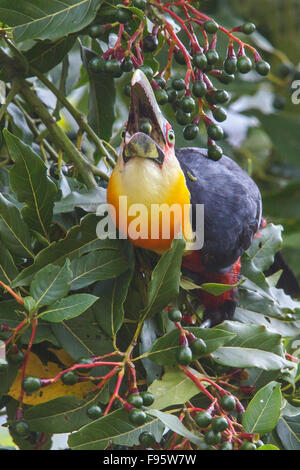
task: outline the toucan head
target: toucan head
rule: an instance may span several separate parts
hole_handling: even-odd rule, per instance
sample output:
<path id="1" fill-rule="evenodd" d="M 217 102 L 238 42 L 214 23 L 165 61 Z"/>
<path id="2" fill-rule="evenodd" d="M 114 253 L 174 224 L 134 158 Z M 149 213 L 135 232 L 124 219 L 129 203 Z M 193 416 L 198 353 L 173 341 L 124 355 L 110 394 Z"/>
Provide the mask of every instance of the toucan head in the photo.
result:
<path id="1" fill-rule="evenodd" d="M 129 115 L 126 128 L 124 135 L 124 140 L 122 148 L 122 155 L 125 165 L 131 158 L 144 158 L 152 160 L 156 165 L 163 165 L 166 158 L 171 154 L 175 156 L 174 146 L 175 144 L 175 135 L 172 127 L 163 115 L 160 109 L 151 86 L 146 76 L 141 70 L 137 69 L 134 73 L 131 82 L 131 99 Z M 142 129 L 146 121 L 147 125 L 147 133 Z"/>

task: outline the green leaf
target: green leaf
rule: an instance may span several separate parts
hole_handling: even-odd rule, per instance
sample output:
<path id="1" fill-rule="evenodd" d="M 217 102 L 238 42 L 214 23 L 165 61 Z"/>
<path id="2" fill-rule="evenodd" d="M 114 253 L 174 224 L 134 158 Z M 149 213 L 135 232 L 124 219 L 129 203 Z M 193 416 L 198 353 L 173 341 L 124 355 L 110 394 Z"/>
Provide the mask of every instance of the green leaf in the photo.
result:
<path id="1" fill-rule="evenodd" d="M 293 180 L 288 184 L 281 188 L 268 193 L 264 197 L 264 209 L 266 214 L 277 219 L 281 221 L 286 221 L 293 218 L 300 213 L 300 194 L 299 187 L 300 183 L 299 179 L 297 180 Z M 292 199 L 293 204 L 289 204 Z"/>
<path id="2" fill-rule="evenodd" d="M 156 340 L 148 352 L 147 357 L 159 365 L 174 365 L 177 363 L 176 358 L 176 352 L 179 347 L 180 332 L 177 328 Z M 186 330 L 194 334 L 196 337 L 204 340 L 207 346 L 207 350 L 206 354 L 210 354 L 224 344 L 229 341 L 235 336 L 232 333 L 218 329 L 205 329 L 194 327 L 187 327 Z"/>
<path id="3" fill-rule="evenodd" d="M 93 57 L 97 57 L 96 53 L 85 47 L 81 47 L 81 51 L 83 63 L 89 75 L 90 90 L 89 97 L 88 118 L 88 122 L 95 132 L 103 139 L 109 141 L 111 137 L 113 124 L 116 118 L 114 109 L 116 97 L 116 91 L 114 81 L 109 74 L 101 73 L 92 73 L 89 68 L 88 63 Z"/>
<path id="4" fill-rule="evenodd" d="M 66 2 L 62 2 L 55 0 L 48 2 L 41 0 L 18 0 L 17 4 L 12 3 L 8 0 L 0 0 L 0 16 L 2 22 L 12 27 L 15 42 L 18 42 L 33 39 L 46 39 L 55 40 L 72 33 L 79 31 L 88 25 L 94 18 L 103 0 L 69 0 Z"/>
<path id="5" fill-rule="evenodd" d="M 119 445 L 125 445 L 129 447 L 139 444 L 138 438 L 141 433 L 147 431 L 152 433 L 158 442 L 161 440 L 162 434 L 164 428 L 156 417 L 148 417 L 146 424 L 139 426 L 135 426 L 129 422 L 128 413 L 123 409 L 121 409 L 102 417 L 95 421 L 85 426 L 77 432 L 73 433 L 69 437 L 68 443 L 72 450 L 104 450 L 110 442 Z"/>
<path id="6" fill-rule="evenodd" d="M 84 312 L 95 303 L 98 298 L 95 296 L 88 294 L 75 294 L 70 296 L 63 299 L 59 300 L 53 304 L 46 311 L 42 312 L 39 316 L 48 321 L 53 322 L 60 322 L 80 315 Z"/>
<path id="7" fill-rule="evenodd" d="M 268 224 L 261 232 L 259 237 L 254 239 L 250 247 L 247 252 L 253 263 L 256 268 L 261 271 L 264 271 L 269 268 L 274 261 L 274 255 L 278 250 L 282 243 L 282 237 L 281 235 L 283 228 L 282 226 L 276 226 L 272 224 Z"/>
<path id="8" fill-rule="evenodd" d="M 47 41 L 38 41 L 32 48 L 28 50 L 23 54 L 26 58 L 30 66 L 32 66 L 40 71 L 40 72 L 45 73 L 53 68 L 63 60 L 75 43 L 77 37 L 73 36 L 69 36 L 67 37 L 63 37 L 54 42 L 46 40 Z"/>
<path id="9" fill-rule="evenodd" d="M 252 367 L 257 367 L 266 370 L 280 370 L 286 368 L 292 368 L 296 365 L 273 353 L 252 348 L 232 347 L 221 347 L 211 354 L 214 361 L 225 366 L 241 368 Z"/>
<path id="10" fill-rule="evenodd" d="M 99 205 L 106 202 L 106 189 L 99 187 L 98 188 L 94 188 L 86 192 L 82 193 L 76 191 L 72 191 L 68 196 L 55 203 L 54 212 L 56 214 L 72 212 L 75 207 L 79 207 L 89 212 L 96 212 Z"/>
<path id="11" fill-rule="evenodd" d="M 215 296 L 219 296 L 239 286 L 246 281 L 242 280 L 237 283 L 232 285 L 231 285 L 216 283 L 207 283 L 201 284 L 200 288 L 205 291 Z"/>
<path id="12" fill-rule="evenodd" d="M 294 416 L 282 416 L 279 421 L 276 430 L 281 441 L 286 451 L 287 450 L 300 450 L 300 414 Z"/>
<path id="13" fill-rule="evenodd" d="M 8 150 L 12 159 L 16 162 L 10 173 L 10 184 L 12 189 L 16 194 L 19 201 L 25 203 L 25 207 L 22 210 L 22 214 L 29 227 L 48 238 L 48 230 L 52 219 L 55 195 L 57 190 L 56 185 L 47 177 L 47 169 L 41 158 L 15 136 L 6 130 L 3 131 Z"/>
<path id="14" fill-rule="evenodd" d="M 14 261 L 10 253 L 4 246 L 1 247 L 0 256 L 0 280 L 5 283 L 9 285 L 13 279 L 17 276 L 18 272 L 18 270 L 14 263 Z"/>
<path id="15" fill-rule="evenodd" d="M 174 405 L 182 405 L 199 393 L 198 387 L 178 368 L 167 369 L 160 379 L 154 380 L 148 389 L 155 396 L 155 400 L 151 407 L 152 408 L 160 410 L 167 408 Z M 204 377 L 195 370 L 188 368 L 196 377 Z"/>
<path id="16" fill-rule="evenodd" d="M 128 261 L 125 256 L 121 251 L 120 245 L 113 249 L 104 249 L 84 255 L 79 258 L 75 259 L 71 262 L 71 270 L 73 274 L 71 282 L 71 286 L 72 290 L 77 290 L 85 287 L 93 283 L 93 282 L 113 278 L 119 276 L 120 274 L 128 269 Z"/>
<path id="17" fill-rule="evenodd" d="M 282 398 L 280 388 L 280 384 L 276 382 L 270 382 L 270 383 L 257 392 L 248 405 L 242 419 L 242 423 L 244 427 L 244 431 L 247 433 L 257 433 L 263 435 L 273 430 L 279 421 Z"/>
<path id="18" fill-rule="evenodd" d="M 71 260 L 88 252 L 104 247 L 115 245 L 116 241 L 104 240 L 99 240 L 96 234 L 96 227 L 99 220 L 95 214 L 89 214 L 82 219 L 80 225 L 77 225 L 71 228 L 65 237 L 57 242 L 53 242 L 47 247 L 39 252 L 34 261 L 34 264 L 23 270 L 15 280 L 12 286 L 16 287 L 29 284 L 35 273 L 45 266 L 51 263 L 53 264 L 62 265 L 68 257 Z"/>
<path id="19" fill-rule="evenodd" d="M 264 445 L 258 448 L 257 450 L 264 451 L 268 451 L 268 450 L 272 451 L 276 451 L 280 450 L 279 448 L 273 445 L 265 444 L 267 445 Z"/>
<path id="20" fill-rule="evenodd" d="M 164 423 L 167 428 L 180 435 L 189 439 L 193 443 L 197 445 L 201 445 L 202 441 L 201 439 L 189 431 L 176 416 L 163 412 L 156 410 L 153 410 L 146 412 L 150 415 L 158 418 Z"/>
<path id="21" fill-rule="evenodd" d="M 148 288 L 148 303 L 144 312 L 147 315 L 152 314 L 156 314 L 170 303 L 175 300 L 178 294 L 179 290 L 180 274 L 182 257 L 185 246 L 185 243 L 183 239 L 174 239 L 172 243 L 172 247 L 165 253 L 162 256 L 152 272 L 152 276 Z"/>
<path id="22" fill-rule="evenodd" d="M 33 258 L 34 256 L 31 250 L 31 242 L 29 230 L 20 213 L 17 207 L 6 199 L 1 193 L 0 196 L 0 235 L 3 243 L 10 251 L 18 256 L 26 258 Z"/>
<path id="23" fill-rule="evenodd" d="M 30 295 L 35 299 L 37 308 L 47 305 L 50 305 L 56 301 L 67 295 L 70 289 L 70 284 L 72 277 L 72 272 L 70 269 L 70 261 L 66 260 L 65 264 L 61 267 L 60 266 L 48 265 L 37 272 L 30 286 Z"/>

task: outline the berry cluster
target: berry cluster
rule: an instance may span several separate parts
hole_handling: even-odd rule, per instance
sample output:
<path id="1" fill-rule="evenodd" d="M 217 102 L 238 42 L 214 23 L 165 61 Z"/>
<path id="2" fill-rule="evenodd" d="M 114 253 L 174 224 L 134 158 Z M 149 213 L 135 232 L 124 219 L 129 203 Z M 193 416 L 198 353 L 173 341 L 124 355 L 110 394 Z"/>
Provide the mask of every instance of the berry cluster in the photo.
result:
<path id="1" fill-rule="evenodd" d="M 217 24 L 214 20 L 202 13 L 189 2 L 182 0 L 178 2 L 155 2 L 155 7 L 142 0 L 123 0 L 123 7 L 114 8 L 105 6 L 101 8 L 95 24 L 91 25 L 87 32 L 93 38 L 109 41 L 109 34 L 117 29 L 117 39 L 113 47 L 109 48 L 102 54 L 89 60 L 89 68 L 92 73 L 108 73 L 114 79 L 137 68 L 143 70 L 152 85 L 159 105 L 171 104 L 177 122 L 184 127 L 183 133 L 185 140 L 193 140 L 198 136 L 200 122 L 203 122 L 206 128 L 208 141 L 208 157 L 214 160 L 220 159 L 223 153 L 221 148 L 217 143 L 224 138 L 223 128 L 217 123 L 225 121 L 227 116 L 223 106 L 231 100 L 227 91 L 215 84 L 215 78 L 222 84 L 228 84 L 234 80 L 237 73 L 246 74 L 254 68 L 259 75 L 266 76 L 270 70 L 270 65 L 262 59 L 256 49 L 240 40 L 234 33 L 252 34 L 256 26 L 249 22 L 229 30 Z M 168 62 L 159 70 L 153 70 L 151 59 L 164 47 L 168 47 Z M 228 38 L 228 45 L 226 57 L 221 58 L 217 50 L 218 33 L 226 34 Z M 172 76 L 172 66 L 174 61 L 183 67 L 184 78 Z M 176 22 L 186 37 L 187 41 L 180 40 L 170 17 Z M 147 30 L 146 16 L 151 18 L 154 25 L 151 32 Z M 123 90 L 130 97 L 130 86 L 128 83 Z M 143 20 L 138 25 L 137 21 L 144 14 Z M 253 60 L 247 55 L 246 50 L 252 54 Z M 188 41 L 189 46 L 183 45 Z"/>

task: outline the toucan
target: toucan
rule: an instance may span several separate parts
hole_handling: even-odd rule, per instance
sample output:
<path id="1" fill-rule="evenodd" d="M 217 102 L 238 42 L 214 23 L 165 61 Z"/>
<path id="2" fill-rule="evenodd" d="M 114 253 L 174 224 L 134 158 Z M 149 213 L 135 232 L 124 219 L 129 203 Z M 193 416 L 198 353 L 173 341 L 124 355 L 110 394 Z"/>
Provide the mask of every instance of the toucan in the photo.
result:
<path id="1" fill-rule="evenodd" d="M 120 232 L 125 233 L 135 246 L 154 251 L 160 255 L 167 251 L 184 224 L 184 236 L 187 240 L 195 230 L 193 216 L 197 204 L 204 205 L 204 243 L 200 249 L 188 250 L 184 253 L 181 271 L 198 285 L 208 282 L 236 285 L 239 279 L 241 264 L 241 256 L 250 246 L 254 238 L 263 226 L 261 193 L 252 178 L 236 163 L 225 155 L 218 161 L 209 160 L 206 149 L 188 147 L 188 148 L 175 149 L 175 134 L 171 125 L 162 114 L 149 81 L 141 70 L 137 69 L 134 73 L 131 82 L 131 97 L 129 115 L 118 160 L 109 180 L 107 192 L 107 203 L 114 208 L 112 215 L 115 223 Z M 200 290 L 195 293 L 198 300 L 204 307 L 204 322 L 212 326 L 233 318 L 237 303 L 237 286 L 218 297 Z M 180 217 L 174 213 L 171 223 L 169 238 L 163 237 L 161 226 L 155 237 L 151 236 L 151 206 L 164 204 L 183 208 Z M 132 236 L 128 227 L 135 215 L 129 209 L 136 204 L 143 204 L 147 209 L 148 232 L 146 237 Z M 145 120 L 151 124 L 147 133 L 140 131 Z M 120 196 L 126 197 L 126 206 L 120 204 Z M 187 205 L 191 208 L 188 217 L 184 209 Z M 122 217 L 122 211 L 127 211 L 126 217 Z"/>

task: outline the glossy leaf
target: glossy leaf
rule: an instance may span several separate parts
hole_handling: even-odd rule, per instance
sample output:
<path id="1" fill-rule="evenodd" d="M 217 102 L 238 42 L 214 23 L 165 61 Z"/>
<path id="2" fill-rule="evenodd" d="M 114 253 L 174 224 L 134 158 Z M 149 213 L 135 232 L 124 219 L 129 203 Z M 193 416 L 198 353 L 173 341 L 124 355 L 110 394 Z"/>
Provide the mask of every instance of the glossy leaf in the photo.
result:
<path id="1" fill-rule="evenodd" d="M 89 294 L 75 294 L 70 296 L 63 299 L 57 301 L 53 304 L 46 310 L 40 314 L 43 319 L 52 322 L 60 322 L 80 315 L 84 312 L 95 303 L 98 298 Z"/>
<path id="2" fill-rule="evenodd" d="M 282 416 L 279 421 L 276 429 L 279 437 L 281 441 L 284 446 L 285 450 L 300 450 L 300 414 L 294 416 Z"/>
<path id="3" fill-rule="evenodd" d="M 213 359 L 219 364 L 227 366 L 240 368 L 257 367 L 263 370 L 280 370 L 286 368 L 293 368 L 294 364 L 271 352 L 269 352 L 251 348 L 237 347 L 222 347 L 212 353 Z"/>
<path id="4" fill-rule="evenodd" d="M 13 279 L 17 276 L 18 272 L 18 270 L 10 253 L 4 246 L 1 247 L 0 256 L 0 280 L 5 283 L 9 285 Z"/>
<path id="5" fill-rule="evenodd" d="M 62 61 L 62 60 L 68 53 L 75 43 L 76 39 L 75 36 L 69 36 L 67 37 L 63 37 L 53 42 L 48 40 L 46 41 L 39 41 L 30 49 L 24 53 L 24 57 L 25 56 L 30 66 L 31 66 L 43 73 L 47 72 L 53 68 Z"/>
<path id="6" fill-rule="evenodd" d="M 201 439 L 189 431 L 182 423 L 178 418 L 177 416 L 167 413 L 162 412 L 157 410 L 152 410 L 147 413 L 155 417 L 158 417 L 166 427 L 170 429 L 174 432 L 182 436 L 187 438 L 193 443 L 197 445 L 200 445 L 202 441 Z"/>

